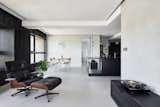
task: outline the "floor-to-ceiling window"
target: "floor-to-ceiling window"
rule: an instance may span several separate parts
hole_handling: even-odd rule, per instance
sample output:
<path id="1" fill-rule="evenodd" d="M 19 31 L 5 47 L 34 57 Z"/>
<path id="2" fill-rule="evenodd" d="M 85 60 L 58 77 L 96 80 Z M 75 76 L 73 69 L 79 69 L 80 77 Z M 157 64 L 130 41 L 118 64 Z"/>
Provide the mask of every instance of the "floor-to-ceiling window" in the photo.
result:
<path id="1" fill-rule="evenodd" d="M 31 53 L 30 58 L 31 63 L 37 63 L 37 62 L 45 60 L 45 53 L 46 55 L 45 48 L 45 42 L 46 42 L 45 38 L 42 37 L 37 35 L 31 35 L 30 40 L 30 47 L 31 51 L 30 55 Z"/>

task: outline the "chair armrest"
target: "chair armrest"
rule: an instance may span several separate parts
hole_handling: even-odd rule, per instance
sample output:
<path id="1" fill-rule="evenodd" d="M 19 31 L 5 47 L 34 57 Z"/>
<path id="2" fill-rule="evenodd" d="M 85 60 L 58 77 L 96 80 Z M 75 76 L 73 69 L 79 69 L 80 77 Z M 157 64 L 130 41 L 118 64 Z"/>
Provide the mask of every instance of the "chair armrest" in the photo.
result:
<path id="1" fill-rule="evenodd" d="M 5 81 L 9 81 L 16 80 L 16 78 L 9 78 L 5 79 Z"/>
<path id="2" fill-rule="evenodd" d="M 33 73 L 32 71 L 31 76 L 36 77 L 42 77 L 43 75 L 43 73 L 36 71 L 34 72 Z"/>
<path id="3" fill-rule="evenodd" d="M 41 72 L 35 71 L 33 72 L 31 72 L 31 76 L 36 76 Z"/>
<path id="4" fill-rule="evenodd" d="M 31 74 L 38 74 L 40 72 L 37 71 L 33 71 L 35 72 L 31 72 Z"/>

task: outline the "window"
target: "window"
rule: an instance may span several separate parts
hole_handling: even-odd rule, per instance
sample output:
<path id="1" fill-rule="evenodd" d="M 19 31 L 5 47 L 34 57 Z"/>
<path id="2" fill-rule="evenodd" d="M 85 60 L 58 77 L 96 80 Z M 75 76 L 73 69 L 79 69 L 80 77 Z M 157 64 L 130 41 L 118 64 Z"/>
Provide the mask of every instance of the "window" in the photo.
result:
<path id="1" fill-rule="evenodd" d="M 31 50 L 30 59 L 31 64 L 32 63 L 36 63 L 44 60 L 45 58 L 45 53 L 46 55 L 45 48 L 45 39 L 39 36 L 35 35 L 31 35 L 30 40 L 30 52 Z"/>

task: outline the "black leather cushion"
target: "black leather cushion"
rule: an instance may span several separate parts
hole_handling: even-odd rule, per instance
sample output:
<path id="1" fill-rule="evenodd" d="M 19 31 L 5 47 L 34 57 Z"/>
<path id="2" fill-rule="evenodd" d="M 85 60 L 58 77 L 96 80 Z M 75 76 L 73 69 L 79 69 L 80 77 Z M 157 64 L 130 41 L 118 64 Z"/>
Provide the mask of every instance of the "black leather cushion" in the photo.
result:
<path id="1" fill-rule="evenodd" d="M 61 78 L 57 77 L 49 77 L 45 78 L 41 80 L 36 82 L 37 83 L 48 87 L 48 90 L 51 90 L 58 86 L 62 81 Z"/>
<path id="2" fill-rule="evenodd" d="M 31 74 L 29 70 L 25 69 L 21 71 L 23 73 L 24 79 L 25 80 L 30 78 L 31 76 Z"/>
<path id="3" fill-rule="evenodd" d="M 25 81 L 23 81 L 23 83 L 29 86 L 31 83 L 38 81 L 42 79 L 41 77 L 36 77 L 29 79 Z"/>
<path id="4" fill-rule="evenodd" d="M 18 81 L 23 81 L 24 77 L 23 73 L 20 71 L 16 71 L 18 72 L 10 73 L 10 77 L 12 78 L 16 78 L 17 81 L 20 82 Z"/>

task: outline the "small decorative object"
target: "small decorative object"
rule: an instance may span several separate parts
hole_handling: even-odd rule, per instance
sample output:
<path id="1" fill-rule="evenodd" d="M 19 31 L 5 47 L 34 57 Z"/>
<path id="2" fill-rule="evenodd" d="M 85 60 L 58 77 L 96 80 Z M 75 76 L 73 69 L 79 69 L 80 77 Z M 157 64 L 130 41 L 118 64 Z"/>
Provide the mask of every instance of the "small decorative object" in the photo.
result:
<path id="1" fill-rule="evenodd" d="M 143 83 L 132 80 L 122 80 L 121 82 L 127 90 L 133 93 L 145 93 L 150 91 L 149 87 L 145 84 Z"/>

